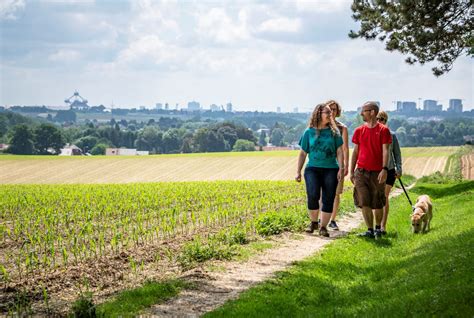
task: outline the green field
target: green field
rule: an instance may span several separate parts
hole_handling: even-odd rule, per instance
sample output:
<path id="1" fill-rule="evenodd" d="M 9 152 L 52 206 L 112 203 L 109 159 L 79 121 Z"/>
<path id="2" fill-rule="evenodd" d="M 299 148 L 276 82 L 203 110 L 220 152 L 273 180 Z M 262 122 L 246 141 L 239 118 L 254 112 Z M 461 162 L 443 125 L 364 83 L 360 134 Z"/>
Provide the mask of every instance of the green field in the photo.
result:
<path id="1" fill-rule="evenodd" d="M 243 293 L 238 300 L 229 302 L 221 308 L 204 316 L 212 317 L 360 317 L 472 317 L 474 313 L 472 301 L 474 294 L 474 267 L 472 262 L 474 239 L 474 217 L 471 206 L 474 193 L 474 181 L 444 185 L 420 184 L 412 190 L 413 194 L 430 194 L 434 203 L 434 217 L 431 231 L 424 235 L 415 235 L 410 232 L 409 207 L 403 196 L 393 199 L 389 235 L 380 241 L 359 238 L 355 235 L 339 240 L 317 255 L 298 264 L 289 270 L 278 274 L 275 278 Z"/>

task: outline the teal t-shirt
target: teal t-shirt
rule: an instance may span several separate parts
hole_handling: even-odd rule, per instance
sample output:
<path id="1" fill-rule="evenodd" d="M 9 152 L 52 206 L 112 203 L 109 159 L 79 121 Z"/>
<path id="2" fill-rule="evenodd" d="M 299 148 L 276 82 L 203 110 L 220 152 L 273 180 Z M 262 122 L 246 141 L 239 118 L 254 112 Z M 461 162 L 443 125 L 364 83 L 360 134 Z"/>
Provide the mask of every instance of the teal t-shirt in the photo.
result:
<path id="1" fill-rule="evenodd" d="M 339 166 L 337 160 L 337 150 L 343 143 L 342 137 L 338 134 L 334 136 L 330 128 L 321 129 L 318 137 L 316 133 L 316 129 L 312 128 L 307 128 L 304 133 L 299 142 L 299 144 L 304 151 L 308 154 L 309 160 L 307 164 L 308 167 L 329 168 L 338 168 Z"/>

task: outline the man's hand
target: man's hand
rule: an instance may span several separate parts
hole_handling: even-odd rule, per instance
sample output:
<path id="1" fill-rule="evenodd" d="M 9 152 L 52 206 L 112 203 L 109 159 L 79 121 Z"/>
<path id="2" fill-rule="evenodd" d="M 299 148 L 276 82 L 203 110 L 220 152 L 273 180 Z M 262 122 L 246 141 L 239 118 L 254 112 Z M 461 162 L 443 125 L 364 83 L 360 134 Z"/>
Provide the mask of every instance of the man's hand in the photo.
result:
<path id="1" fill-rule="evenodd" d="M 400 172 L 396 172 L 395 175 L 395 176 L 398 180 L 402 175 Z"/>
<path id="2" fill-rule="evenodd" d="M 378 176 L 378 180 L 379 184 L 381 184 L 385 182 L 387 178 L 387 171 L 384 169 L 382 169 L 379 174 Z"/>
<path id="3" fill-rule="evenodd" d="M 295 178 L 296 182 L 301 182 L 301 172 L 298 172 Z"/>
<path id="4" fill-rule="evenodd" d="M 348 167 L 345 167 L 344 170 L 344 177 L 348 175 L 349 171 Z"/>
<path id="5" fill-rule="evenodd" d="M 351 172 L 350 177 L 350 179 L 353 185 L 355 185 L 355 181 L 354 172 Z"/>

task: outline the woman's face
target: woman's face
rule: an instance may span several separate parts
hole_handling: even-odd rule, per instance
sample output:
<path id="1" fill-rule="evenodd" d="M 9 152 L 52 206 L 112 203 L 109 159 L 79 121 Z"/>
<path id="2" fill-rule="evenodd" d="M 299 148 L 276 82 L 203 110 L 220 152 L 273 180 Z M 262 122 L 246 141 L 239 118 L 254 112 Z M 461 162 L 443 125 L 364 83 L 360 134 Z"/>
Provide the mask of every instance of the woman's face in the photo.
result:
<path id="1" fill-rule="evenodd" d="M 334 120 L 337 113 L 337 107 L 335 103 L 332 103 L 328 105 L 328 108 L 329 106 L 332 112 L 332 116 Z"/>
<path id="2" fill-rule="evenodd" d="M 331 108 L 329 106 L 325 106 L 320 109 L 322 124 L 325 125 L 330 122 L 332 114 Z"/>

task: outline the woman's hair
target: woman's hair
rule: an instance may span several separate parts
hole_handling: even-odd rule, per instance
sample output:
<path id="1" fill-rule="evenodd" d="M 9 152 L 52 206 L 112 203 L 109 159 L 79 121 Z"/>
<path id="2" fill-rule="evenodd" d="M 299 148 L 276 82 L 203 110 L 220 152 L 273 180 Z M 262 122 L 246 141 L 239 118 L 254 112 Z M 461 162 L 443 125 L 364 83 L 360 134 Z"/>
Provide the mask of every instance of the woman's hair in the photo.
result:
<path id="1" fill-rule="evenodd" d="M 318 136 L 320 132 L 318 128 L 318 124 L 322 121 L 322 111 L 326 108 L 327 104 L 318 104 L 313 111 L 310 117 L 309 124 L 308 122 L 308 127 L 316 129 Z M 330 122 L 328 123 L 328 127 L 331 128 L 332 134 L 335 135 L 340 134 L 339 130 L 336 125 L 335 121 L 333 119 L 331 115 L 330 118 Z"/>
<path id="2" fill-rule="evenodd" d="M 333 100 L 330 100 L 325 103 L 325 104 L 330 107 L 333 105 L 337 106 L 336 107 L 336 113 L 334 115 L 335 119 L 336 117 L 340 117 L 342 111 L 341 107 L 337 101 Z"/>
<path id="3" fill-rule="evenodd" d="M 389 122 L 388 121 L 388 115 L 385 111 L 381 111 L 377 114 L 377 118 L 383 118 L 385 119 L 385 123 Z"/>

